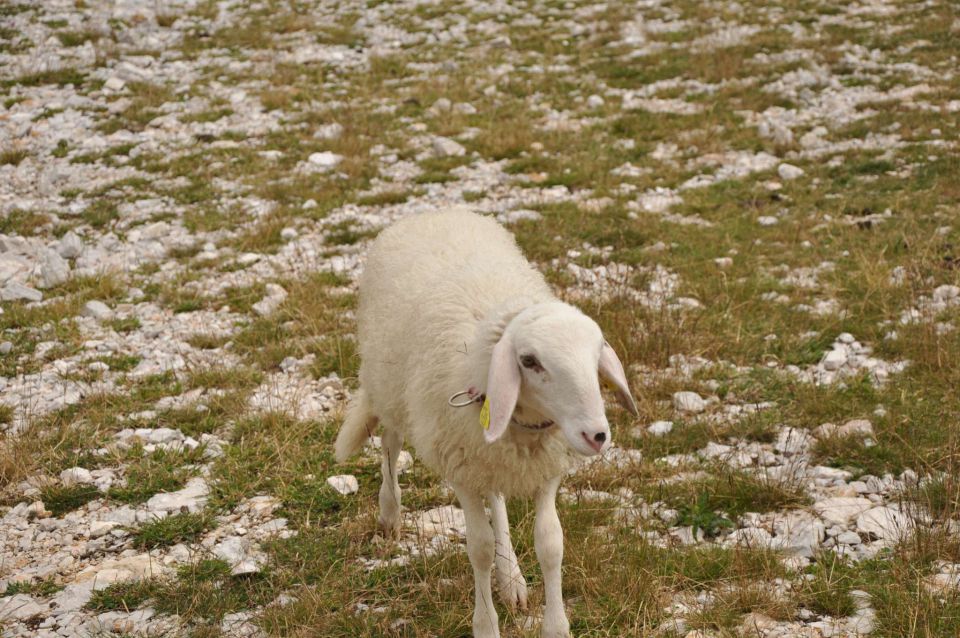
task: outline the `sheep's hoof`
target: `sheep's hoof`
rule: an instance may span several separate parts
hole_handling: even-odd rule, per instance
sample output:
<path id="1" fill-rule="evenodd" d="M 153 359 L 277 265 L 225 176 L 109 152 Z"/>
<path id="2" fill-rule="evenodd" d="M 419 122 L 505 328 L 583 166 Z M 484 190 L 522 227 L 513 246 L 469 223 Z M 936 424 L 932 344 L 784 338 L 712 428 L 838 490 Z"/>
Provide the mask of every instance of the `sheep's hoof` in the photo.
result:
<path id="1" fill-rule="evenodd" d="M 541 638 L 571 638 L 569 623 L 565 617 L 564 617 L 553 622 L 549 617 L 545 617 L 541 630 Z"/>
<path id="2" fill-rule="evenodd" d="M 401 531 L 401 527 L 399 518 L 393 521 L 386 521 L 379 517 L 378 522 L 385 539 L 392 540 L 399 540 Z"/>
<path id="3" fill-rule="evenodd" d="M 515 565 L 510 575 L 503 578 L 497 570 L 498 582 L 498 591 L 501 601 L 510 609 L 514 611 L 518 609 L 526 612 L 527 606 L 527 586 L 524 578 L 518 567 Z"/>

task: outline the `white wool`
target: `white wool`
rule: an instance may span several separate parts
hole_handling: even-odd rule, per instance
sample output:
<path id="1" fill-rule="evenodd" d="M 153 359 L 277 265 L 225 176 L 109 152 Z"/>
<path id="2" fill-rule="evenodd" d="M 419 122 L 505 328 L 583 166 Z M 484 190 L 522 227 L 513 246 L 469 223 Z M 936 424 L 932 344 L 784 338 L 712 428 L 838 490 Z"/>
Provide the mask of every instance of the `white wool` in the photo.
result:
<path id="1" fill-rule="evenodd" d="M 448 405 L 448 397 L 469 387 L 483 388 L 491 351 L 509 321 L 521 309 L 535 303 L 556 301 L 543 277 L 522 255 L 512 235 L 489 217 L 457 212 L 426 214 L 405 220 L 383 231 L 371 248 L 360 283 L 359 328 L 360 384 L 372 415 L 379 417 L 385 428 L 397 428 L 418 452 L 419 458 L 445 478 L 483 494 L 493 491 L 507 495 L 532 495 L 544 482 L 568 470 L 575 459 L 558 428 L 537 433 L 513 427 L 496 443 L 485 443 L 478 418 L 479 406 L 455 408 Z"/>

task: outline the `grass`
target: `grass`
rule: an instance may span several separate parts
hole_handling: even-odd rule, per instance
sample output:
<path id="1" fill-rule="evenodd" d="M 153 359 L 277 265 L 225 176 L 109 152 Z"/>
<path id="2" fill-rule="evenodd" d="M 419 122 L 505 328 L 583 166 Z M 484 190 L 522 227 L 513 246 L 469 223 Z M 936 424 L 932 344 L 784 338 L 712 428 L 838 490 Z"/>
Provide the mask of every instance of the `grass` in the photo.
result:
<path id="1" fill-rule="evenodd" d="M 55 485 L 41 489 L 40 498 L 43 502 L 46 509 L 58 517 L 75 510 L 102 496 L 101 492 L 93 485 L 83 485 L 61 486 Z"/>
<path id="2" fill-rule="evenodd" d="M 157 587 L 155 583 L 148 580 L 112 584 L 103 589 L 95 591 L 85 607 L 95 612 L 120 611 L 133 611 L 157 595 Z"/>
<path id="3" fill-rule="evenodd" d="M 85 74 L 78 70 L 69 67 L 55 70 L 44 71 L 32 74 L 24 75 L 12 80 L 7 80 L 0 82 L 0 86 L 12 86 L 16 85 L 20 86 L 29 87 L 47 85 L 55 85 L 59 86 L 72 85 L 79 86 L 83 84 L 86 78 Z"/>
<path id="4" fill-rule="evenodd" d="M 128 82 L 122 95 L 100 95 L 101 73 L 69 67 L 0 80 L 3 103 L 13 121 L 24 119 L 48 146 L 20 145 L 0 152 L 0 173 L 20 176 L 45 158 L 98 174 L 97 183 L 67 184 L 55 208 L 23 204 L 2 214 L 0 232 L 50 246 L 70 228 L 92 243 L 109 232 L 122 241 L 140 221 L 120 214 L 139 199 L 162 198 L 162 218 L 196 239 L 129 273 L 74 279 L 45 293 L 43 304 L 3 303 L 0 338 L 12 347 L 0 360 L 0 376 L 12 380 L 44 372 L 66 356 L 109 366 L 104 374 L 60 374 L 64 384 L 103 380 L 110 391 L 86 392 L 77 404 L 27 418 L 23 435 L 0 431 L 0 504 L 17 505 L 21 481 L 72 467 L 109 468 L 126 481 L 102 496 L 91 487 L 45 484 L 41 499 L 59 517 L 102 497 L 111 505 L 139 504 L 202 473 L 213 488 L 208 511 L 156 520 L 130 532 L 134 549 L 155 552 L 178 542 L 204 548 L 217 520 L 254 495 L 274 496 L 294 535 L 263 542 L 269 561 L 261 574 L 233 577 L 227 564 L 202 553 L 167 579 L 113 586 L 95 594 L 88 608 L 97 612 L 149 607 L 180 616 L 196 636 L 216 636 L 224 614 L 252 609 L 268 635 L 469 635 L 472 578 L 462 546 L 369 572 L 358 559 L 393 559 L 400 550 L 377 537 L 378 460 L 367 455 L 336 465 L 330 450 L 342 413 L 315 422 L 250 410 L 250 397 L 290 357 L 308 361 L 302 372 L 316 379 L 337 375 L 351 391 L 358 371 L 355 281 L 317 269 L 315 261 L 362 256 L 384 217 L 464 202 L 491 213 L 530 208 L 542 218 L 509 225 L 519 244 L 558 292 L 596 319 L 630 371 L 641 416 L 609 410 L 616 443 L 643 456 L 623 468 L 600 464 L 567 477 L 560 512 L 565 534 L 564 592 L 576 636 L 654 635 L 675 600 L 702 600 L 686 614 L 687 630 L 722 636 L 750 633 L 749 618 L 843 617 L 855 611 L 853 591 L 870 593 L 880 638 L 952 636 L 960 634 L 960 599 L 923 586 L 943 561 L 960 562 L 958 543 L 944 529 L 958 514 L 960 339 L 954 306 L 911 325 L 899 320 L 943 285 L 958 285 L 958 130 L 948 113 L 958 95 L 954 17 L 944 4 L 895 6 L 896 15 L 864 15 L 842 3 L 707 4 L 681 0 L 667 7 L 549 2 L 527 8 L 524 20 L 494 20 L 449 1 L 398 7 L 373 0 L 333 17 L 272 0 L 224 12 L 213 2 L 156 18 L 158 28 L 185 33 L 163 53 L 127 49 L 132 25 L 114 19 L 110 36 L 89 32 L 74 18 L 84 3 L 53 16 L 25 4 L 0 3 L 0 16 L 20 14 L 67 49 L 95 45 L 97 67 L 112 67 L 135 55 L 190 66 L 189 83 Z M 810 463 L 849 471 L 858 480 L 913 470 L 925 478 L 884 497 L 930 517 L 915 537 L 858 562 L 819 552 L 801 572 L 790 571 L 778 553 L 723 547 L 722 540 L 748 514 L 804 509 L 828 487 L 765 479 L 763 471 L 698 460 L 674 468 L 657 459 L 695 453 L 710 444 L 771 446 L 783 426 L 807 430 L 852 419 L 870 419 L 874 440 L 822 437 L 810 448 Z M 90 298 L 123 307 L 129 286 L 145 290 L 151 320 L 181 324 L 185 369 L 137 380 L 131 373 L 148 354 L 138 307 L 91 329 L 74 318 Z M 821 386 L 800 378 L 847 331 L 884 361 L 910 364 L 880 384 L 866 372 Z M 629 287 L 649 291 L 657 268 L 677 277 L 663 305 L 625 293 L 577 297 L 569 263 L 593 269 L 611 262 L 630 267 Z M 224 441 L 203 451 L 142 453 L 142 447 L 94 455 L 125 427 L 171 427 L 195 438 L 212 433 Z M 706 539 L 690 547 L 654 542 L 670 527 L 657 517 L 627 520 L 615 504 L 582 498 L 587 489 L 627 495 L 623 507 L 662 504 Z M 515 542 L 534 611 L 543 603 L 530 503 L 509 502 Z M 752 157 L 762 152 L 805 169 L 801 179 L 781 180 L 775 167 L 690 189 L 688 179 L 720 174 L 735 152 Z M 456 502 L 439 479 L 419 462 L 399 477 L 409 512 Z M 39 135 L 74 108 L 114 144 L 92 153 L 83 141 Z M 621 90 L 697 106 L 695 116 L 623 108 Z M 305 41 L 362 63 L 292 62 L 275 54 Z M 383 10 L 410 39 L 387 55 L 369 54 Z M 670 398 L 682 389 L 717 398 L 704 415 L 678 415 Z M 641 210 L 641 195 L 657 187 L 677 190 L 681 199 L 666 215 Z M 792 140 L 762 137 L 756 122 L 783 113 L 797 117 Z M 344 156 L 330 174 L 302 175 L 296 167 L 321 150 Z M 252 312 L 271 281 L 289 294 L 269 317 Z M 433 158 L 431 136 L 456 138 L 467 150 L 465 157 Z M 518 615 L 498 607 L 505 637 L 538 636 Z M 36 44 L 4 26 L 0 52 L 19 57 Z M 342 498 L 324 480 L 333 473 L 357 476 L 360 492 Z M 738 24 L 757 28 L 709 50 L 700 44 Z M 7 592 L 49 597 L 57 583 L 12 584 Z M 821 98 L 843 102 L 862 94 L 870 99 L 840 112 L 819 111 Z M 226 306 L 235 323 L 213 329 L 198 320 Z M 879 93 L 923 83 L 931 89 L 913 100 Z M 823 143 L 844 145 L 819 156 L 807 136 L 823 124 Z M 671 433 L 657 438 L 644 430 L 654 419 L 674 422 Z M 336 140 L 313 137 L 319 127 L 336 122 L 344 129 Z M 171 137 L 168 118 L 194 131 L 190 138 Z M 828 81 L 780 90 L 812 72 Z M 212 261 L 197 257 L 208 240 L 223 254 Z M 763 410 L 726 417 L 729 408 L 763 403 Z M 248 98 L 230 103 L 223 88 L 242 87 Z M 170 408 L 156 402 L 188 392 L 196 394 Z M 265 110 L 255 121 L 243 116 L 256 99 Z M 384 614 L 357 613 L 357 603 L 388 608 Z M 237 259 L 245 251 L 265 256 L 252 266 Z M 24 415 L 5 405 L 0 424 Z M 678 297 L 698 300 L 697 308 L 677 308 Z M 295 243 L 281 237 L 288 226 L 300 233 Z M 431 108 L 442 97 L 455 106 L 448 111 Z M 289 605 L 270 605 L 282 593 L 292 597 Z M 644 37 L 627 43 L 635 24 Z M 825 301 L 836 310 L 811 312 Z M 134 146 L 130 134 L 151 138 Z"/>
<path id="5" fill-rule="evenodd" d="M 0 153 L 0 166 L 6 165 L 17 166 L 29 155 L 27 151 L 20 149 L 6 149 Z"/>
<path id="6" fill-rule="evenodd" d="M 848 562 L 834 555 L 819 556 L 816 564 L 800 588 L 799 598 L 804 607 L 819 615 L 841 618 L 852 615 L 856 610 L 855 603 L 849 592 L 854 589 L 855 581 L 852 575 L 853 568 Z"/>
<path id="7" fill-rule="evenodd" d="M 12 582 L 8 584 L 3 596 L 11 596 L 19 594 L 24 594 L 37 597 L 49 597 L 54 595 L 64 587 L 58 584 L 53 579 L 45 579 L 36 581 L 24 581 Z"/>
<path id="8" fill-rule="evenodd" d="M 355 377 L 358 363 L 352 349 L 344 345 L 352 328 L 342 313 L 353 305 L 353 296 L 338 289 L 343 279 L 322 272 L 287 286 L 288 295 L 277 311 L 271 316 L 254 320 L 234 337 L 234 350 L 250 364 L 262 370 L 274 370 L 285 357 L 290 356 L 301 358 L 309 354 L 317 355 L 322 370 L 332 369 L 342 378 Z"/>
<path id="9" fill-rule="evenodd" d="M 0 232 L 7 234 L 17 234 L 23 236 L 28 236 L 33 235 L 39 232 L 50 223 L 50 219 L 48 215 L 32 211 L 26 211 L 18 209 L 14 209 L 8 213 L 0 223 Z"/>
<path id="10" fill-rule="evenodd" d="M 133 537 L 135 546 L 142 549 L 153 549 L 165 547 L 180 543 L 196 541 L 201 534 L 215 526 L 210 517 L 204 514 L 190 513 L 182 513 L 164 517 L 142 525 L 134 532 Z"/>
<path id="11" fill-rule="evenodd" d="M 126 481 L 124 487 L 112 487 L 108 492 L 108 497 L 119 502 L 134 504 L 144 502 L 157 493 L 177 491 L 183 487 L 190 475 L 190 469 L 183 466 L 196 464 L 203 456 L 203 448 L 197 448 L 187 452 L 170 452 L 161 449 L 139 459 L 126 467 L 125 477 Z M 133 456 L 141 450 L 133 448 Z"/>

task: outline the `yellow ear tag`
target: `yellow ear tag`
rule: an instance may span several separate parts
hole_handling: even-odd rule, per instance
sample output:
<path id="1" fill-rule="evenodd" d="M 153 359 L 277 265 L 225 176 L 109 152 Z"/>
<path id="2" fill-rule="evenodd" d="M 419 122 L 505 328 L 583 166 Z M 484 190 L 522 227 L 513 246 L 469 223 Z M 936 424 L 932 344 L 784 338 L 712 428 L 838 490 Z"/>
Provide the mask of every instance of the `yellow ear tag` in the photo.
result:
<path id="1" fill-rule="evenodd" d="M 479 417 L 479 421 L 484 430 L 488 430 L 490 425 L 490 417 L 489 398 L 485 398 L 484 402 L 481 409 Z"/>

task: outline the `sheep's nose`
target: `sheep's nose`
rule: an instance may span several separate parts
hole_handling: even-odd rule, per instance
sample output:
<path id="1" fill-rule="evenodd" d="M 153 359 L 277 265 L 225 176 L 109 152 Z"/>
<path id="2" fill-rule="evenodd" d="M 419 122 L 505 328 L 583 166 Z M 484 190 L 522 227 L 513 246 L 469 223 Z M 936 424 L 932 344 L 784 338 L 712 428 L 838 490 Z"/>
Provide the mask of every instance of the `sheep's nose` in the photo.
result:
<path id="1" fill-rule="evenodd" d="M 582 437 L 587 444 L 597 452 L 600 452 L 604 446 L 608 437 L 607 429 L 601 429 L 603 430 L 589 432 L 585 431 L 580 432 Z"/>

